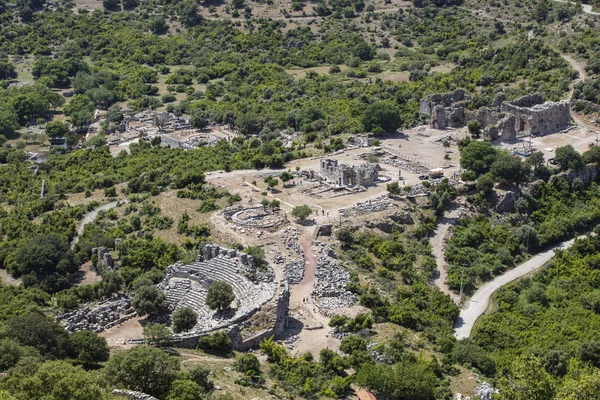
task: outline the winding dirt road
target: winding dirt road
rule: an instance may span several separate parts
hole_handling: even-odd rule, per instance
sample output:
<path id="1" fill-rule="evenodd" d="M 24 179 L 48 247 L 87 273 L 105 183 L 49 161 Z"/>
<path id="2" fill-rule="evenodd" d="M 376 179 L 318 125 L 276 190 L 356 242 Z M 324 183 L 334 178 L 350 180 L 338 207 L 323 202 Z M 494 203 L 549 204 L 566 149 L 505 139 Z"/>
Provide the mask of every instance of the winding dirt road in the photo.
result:
<path id="1" fill-rule="evenodd" d="M 445 214 L 439 221 L 436 227 L 435 233 L 430 241 L 432 248 L 432 253 L 436 259 L 437 269 L 432 279 L 433 283 L 444 293 L 447 294 L 458 306 L 460 303 L 460 299 L 458 295 L 450 290 L 446 282 L 448 274 L 447 269 L 447 263 L 445 259 L 445 252 L 448 239 L 451 233 L 450 228 L 455 225 L 456 221 L 460 218 L 460 212 L 456 209 L 452 209 Z"/>
<path id="2" fill-rule="evenodd" d="M 87 213 L 80 222 L 77 228 L 77 236 L 75 236 L 71 244 L 73 246 L 78 243 L 79 236 L 83 233 L 85 225 L 89 223 L 94 221 L 100 212 L 109 210 L 115 207 L 120 203 L 122 204 L 128 201 L 115 201 L 98 207 L 95 209 Z"/>
<path id="3" fill-rule="evenodd" d="M 480 288 L 475 293 L 470 299 L 466 308 L 462 309 L 455 323 L 455 337 L 458 339 L 468 338 L 471 334 L 474 324 L 483 313 L 487 310 L 491 296 L 496 291 L 501 287 L 540 268 L 554 257 L 554 250 L 559 249 L 566 249 L 572 246 L 575 240 L 573 239 L 562 243 L 536 255 L 527 261 L 515 268 L 497 277 Z"/>

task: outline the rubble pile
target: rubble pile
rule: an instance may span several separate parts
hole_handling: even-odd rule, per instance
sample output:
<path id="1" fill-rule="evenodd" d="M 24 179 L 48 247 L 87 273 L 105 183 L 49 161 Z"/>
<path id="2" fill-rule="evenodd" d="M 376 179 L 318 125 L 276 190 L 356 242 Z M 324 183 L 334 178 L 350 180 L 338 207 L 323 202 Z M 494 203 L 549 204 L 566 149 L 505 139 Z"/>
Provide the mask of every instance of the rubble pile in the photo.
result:
<path id="1" fill-rule="evenodd" d="M 283 239 L 283 244 L 287 250 L 290 259 L 286 264 L 284 268 L 284 275 L 289 284 L 296 284 L 300 282 L 304 275 L 305 262 L 304 259 L 304 253 L 297 241 L 298 233 L 296 228 L 290 228 L 289 232 L 291 237 Z"/>
<path id="2" fill-rule="evenodd" d="M 476 395 L 479 396 L 480 400 L 492 400 L 492 395 L 495 394 L 499 393 L 499 390 L 492 387 L 489 383 L 485 382 L 483 382 L 480 386 L 476 388 Z"/>
<path id="3" fill-rule="evenodd" d="M 59 315 L 56 320 L 64 325 L 65 329 L 70 332 L 74 332 L 82 330 L 88 330 L 98 332 L 108 329 L 118 324 L 122 323 L 136 315 L 127 296 L 122 296 L 115 300 L 110 300 L 106 303 L 94 308 L 88 307 Z"/>
<path id="4" fill-rule="evenodd" d="M 115 396 L 126 398 L 130 400 L 157 400 L 156 398 L 151 396 L 144 393 L 134 391 L 126 390 L 115 389 L 111 392 Z"/>
<path id="5" fill-rule="evenodd" d="M 354 304 L 357 300 L 357 296 L 346 289 L 346 285 L 350 280 L 350 274 L 340 268 L 335 258 L 330 256 L 336 254 L 331 247 L 319 241 L 313 241 L 313 246 L 319 246 L 318 255 L 317 267 L 315 272 L 316 280 L 312 295 L 322 311 L 346 307 Z"/>

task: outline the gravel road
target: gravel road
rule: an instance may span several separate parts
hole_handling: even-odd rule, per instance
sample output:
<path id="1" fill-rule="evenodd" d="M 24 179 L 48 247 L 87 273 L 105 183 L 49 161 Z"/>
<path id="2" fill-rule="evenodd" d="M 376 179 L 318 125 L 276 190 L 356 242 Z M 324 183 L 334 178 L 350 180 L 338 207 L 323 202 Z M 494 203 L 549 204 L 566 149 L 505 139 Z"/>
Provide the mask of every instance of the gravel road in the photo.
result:
<path id="1" fill-rule="evenodd" d="M 490 298 L 493 293 L 501 287 L 511 282 L 540 268 L 554 257 L 554 249 L 567 249 L 574 243 L 574 239 L 572 239 L 534 256 L 530 259 L 517 267 L 497 277 L 480 288 L 475 293 L 469 300 L 466 308 L 462 309 L 454 327 L 456 339 L 461 339 L 468 338 L 477 319 L 485 312 L 488 307 Z"/>

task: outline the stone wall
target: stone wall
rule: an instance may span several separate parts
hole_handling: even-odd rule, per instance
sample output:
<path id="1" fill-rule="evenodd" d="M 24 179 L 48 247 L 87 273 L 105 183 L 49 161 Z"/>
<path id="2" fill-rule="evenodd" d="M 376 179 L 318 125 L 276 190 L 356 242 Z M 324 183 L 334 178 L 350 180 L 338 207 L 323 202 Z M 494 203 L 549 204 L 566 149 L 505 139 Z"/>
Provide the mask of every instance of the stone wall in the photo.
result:
<path id="1" fill-rule="evenodd" d="M 206 262 L 214 258 L 226 256 L 230 259 L 237 259 L 240 263 L 240 272 L 252 281 L 256 281 L 256 267 L 252 256 L 234 249 L 225 248 L 215 244 L 209 244 L 204 246 L 201 252 L 199 261 Z"/>
<path id="2" fill-rule="evenodd" d="M 279 293 L 276 300 L 276 309 L 275 320 L 274 333 L 276 337 L 282 334 L 288 326 L 289 318 L 289 310 L 290 294 L 289 287 L 288 283 L 284 281 L 280 284 Z"/>

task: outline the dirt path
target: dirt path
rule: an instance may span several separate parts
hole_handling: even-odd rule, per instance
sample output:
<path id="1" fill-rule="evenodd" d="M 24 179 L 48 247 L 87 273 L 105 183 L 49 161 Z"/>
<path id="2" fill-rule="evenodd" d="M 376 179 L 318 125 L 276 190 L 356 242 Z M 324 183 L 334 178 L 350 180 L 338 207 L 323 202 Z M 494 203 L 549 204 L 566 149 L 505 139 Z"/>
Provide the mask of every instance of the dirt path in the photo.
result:
<path id="1" fill-rule="evenodd" d="M 461 300 L 459 296 L 450 290 L 447 284 L 447 278 L 448 274 L 447 269 L 447 263 L 445 257 L 445 252 L 448 239 L 450 235 L 450 228 L 454 225 L 462 213 L 455 208 L 446 213 L 439 221 L 435 231 L 435 235 L 431 238 L 430 242 L 432 247 L 432 253 L 436 259 L 437 269 L 432 279 L 435 284 L 442 292 L 446 294 L 458 305 L 460 305 Z"/>
<path id="2" fill-rule="evenodd" d="M 574 70 L 578 72 L 579 77 L 575 80 L 571 82 L 568 97 L 572 100 L 574 90 L 574 86 L 578 83 L 583 81 L 589 78 L 585 69 L 585 65 L 577 60 L 566 54 L 559 53 L 563 59 L 567 61 Z M 595 131 L 599 128 L 589 121 L 572 111 L 571 115 L 576 124 L 580 127 Z M 592 143 L 595 139 L 586 139 L 582 142 L 586 142 Z"/>
<path id="3" fill-rule="evenodd" d="M 100 206 L 93 210 L 87 213 L 83 218 L 79 224 L 77 228 L 77 236 L 73 240 L 71 244 L 73 247 L 78 241 L 79 236 L 83 233 L 85 225 L 91 222 L 93 222 L 101 211 L 106 211 L 115 207 L 120 203 L 122 204 L 128 202 L 125 200 L 123 201 L 116 201 Z"/>
<path id="4" fill-rule="evenodd" d="M 300 354 L 310 352 L 318 358 L 320 350 L 327 348 L 333 349 L 337 348 L 338 343 L 336 339 L 331 338 L 329 335 L 332 330 L 328 325 L 329 319 L 319 313 L 318 308 L 312 303 L 311 294 L 316 278 L 315 274 L 317 265 L 317 258 L 314 253 L 312 246 L 312 241 L 315 227 L 306 227 L 298 243 L 303 250 L 305 263 L 305 272 L 302 280 L 299 284 L 290 286 L 290 309 L 300 309 L 304 313 L 308 314 L 308 318 L 314 320 L 323 327 L 319 329 L 301 329 L 298 334 L 298 339 L 295 350 Z"/>
<path id="5" fill-rule="evenodd" d="M 456 338 L 461 339 L 468 338 L 471 334 L 474 324 L 483 313 L 487 310 L 491 296 L 496 291 L 501 287 L 540 268 L 554 257 L 554 249 L 567 249 L 573 244 L 575 240 L 571 239 L 536 255 L 527 261 L 515 268 L 497 277 L 493 280 L 487 283 L 477 290 L 473 296 L 469 299 L 467 307 L 461 310 L 460 314 L 455 323 L 454 329 Z"/>

